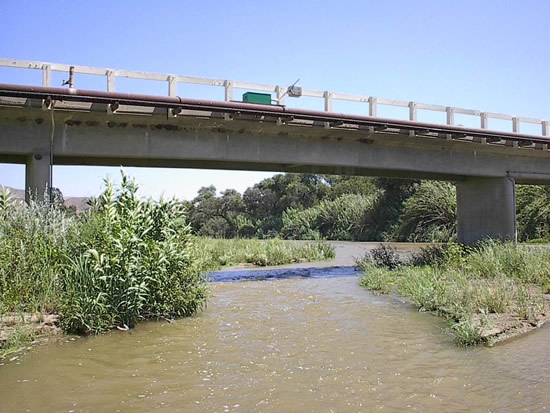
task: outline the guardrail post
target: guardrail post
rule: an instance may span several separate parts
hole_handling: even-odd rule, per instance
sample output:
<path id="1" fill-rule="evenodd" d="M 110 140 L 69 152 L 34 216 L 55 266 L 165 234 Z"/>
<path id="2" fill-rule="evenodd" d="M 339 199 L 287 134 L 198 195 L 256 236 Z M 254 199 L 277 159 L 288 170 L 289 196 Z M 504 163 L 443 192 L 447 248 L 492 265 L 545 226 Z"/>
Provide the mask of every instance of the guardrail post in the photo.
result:
<path id="1" fill-rule="evenodd" d="M 409 120 L 412 121 L 416 121 L 417 119 L 417 105 L 416 103 L 411 101 L 408 105 L 409 111 Z"/>
<path id="2" fill-rule="evenodd" d="M 518 118 L 517 117 L 513 117 L 512 120 L 513 128 L 513 132 L 515 133 L 519 133 L 520 129 L 520 123 Z M 513 140 L 506 140 L 505 145 L 508 146 L 515 148 L 518 148 L 518 142 Z"/>
<path id="3" fill-rule="evenodd" d="M 513 132 L 518 133 L 520 132 L 520 122 L 518 117 L 513 117 Z"/>
<path id="4" fill-rule="evenodd" d="M 42 86 L 45 87 L 50 87 L 51 85 L 51 66 L 50 64 L 46 64 L 42 66 Z"/>
<path id="5" fill-rule="evenodd" d="M 168 96 L 173 97 L 177 96 L 177 80 L 176 76 L 170 75 L 167 80 L 168 82 Z"/>
<path id="6" fill-rule="evenodd" d="M 480 112 L 479 117 L 480 115 L 480 123 L 481 129 L 488 129 L 488 114 L 485 112 Z M 473 141 L 479 143 L 483 143 L 483 144 L 487 143 L 487 139 L 482 137 L 473 137 Z"/>
<path id="7" fill-rule="evenodd" d="M 324 110 L 327 112 L 332 112 L 332 93 L 325 91 L 324 94 Z"/>
<path id="8" fill-rule="evenodd" d="M 171 97 L 176 97 L 177 95 L 177 77 L 173 75 L 169 75 L 167 76 L 168 88 L 168 96 Z M 180 108 L 176 109 L 168 108 L 167 111 L 167 116 L 170 118 L 175 118 L 180 111 Z"/>
<path id="9" fill-rule="evenodd" d="M 369 116 L 373 117 L 377 117 L 377 98 L 372 96 L 368 98 L 369 108 Z"/>
<path id="10" fill-rule="evenodd" d="M 486 112 L 481 112 L 480 115 L 480 125 L 482 129 L 488 129 L 488 116 Z"/>
<path id="11" fill-rule="evenodd" d="M 455 122 L 454 117 L 455 113 L 454 112 L 454 108 L 450 107 L 446 107 L 445 113 L 446 111 L 446 124 L 449 125 L 454 125 Z M 452 140 L 452 135 L 450 134 L 446 134 L 445 137 L 446 140 Z"/>
<path id="12" fill-rule="evenodd" d="M 542 131 L 542 135 L 546 137 L 550 135 L 549 124 L 549 122 L 547 121 L 541 121 Z M 541 149 L 545 151 L 549 150 L 548 149 L 548 144 L 539 144 L 541 143 L 535 145 L 536 150 L 537 149 Z"/>
<path id="13" fill-rule="evenodd" d="M 107 91 L 110 92 L 115 92 L 115 75 L 114 71 L 110 70 L 107 70 L 106 74 L 107 78 Z"/>
<path id="14" fill-rule="evenodd" d="M 416 103 L 411 101 L 408 105 L 409 111 L 409 120 L 412 121 L 416 121 L 417 119 L 417 105 Z M 412 130 L 409 131 L 409 136 L 415 136 L 415 132 Z"/>
<path id="15" fill-rule="evenodd" d="M 332 112 L 332 100 L 333 94 L 327 91 L 325 91 L 324 94 L 324 108 L 325 112 Z M 330 124 L 329 122 L 325 122 L 324 126 L 326 127 L 324 128 L 330 128 Z"/>
<path id="16" fill-rule="evenodd" d="M 447 107 L 446 110 L 446 124 L 449 125 L 454 125 L 454 109 L 451 107 Z"/>
<path id="17" fill-rule="evenodd" d="M 233 82 L 229 81 L 230 80 L 225 80 L 224 83 L 224 98 L 225 102 L 230 102 L 233 98 Z M 226 113 L 224 115 L 224 119 L 226 120 L 230 120 L 232 119 L 230 114 Z"/>
<path id="18" fill-rule="evenodd" d="M 230 102 L 233 98 L 233 82 L 229 81 L 230 80 L 225 80 L 224 83 L 224 88 L 225 90 L 224 94 L 224 98 L 226 102 Z"/>

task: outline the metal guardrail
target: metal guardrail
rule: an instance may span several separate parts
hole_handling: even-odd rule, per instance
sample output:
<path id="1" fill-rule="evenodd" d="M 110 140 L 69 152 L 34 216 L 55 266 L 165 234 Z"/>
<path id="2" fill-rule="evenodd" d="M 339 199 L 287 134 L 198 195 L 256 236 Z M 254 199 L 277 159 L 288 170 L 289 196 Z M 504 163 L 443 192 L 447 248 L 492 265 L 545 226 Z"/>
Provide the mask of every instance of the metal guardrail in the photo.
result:
<path id="1" fill-rule="evenodd" d="M 72 66 L 74 73 L 106 77 L 106 84 L 107 92 L 116 92 L 116 78 L 124 78 L 159 81 L 167 83 L 167 96 L 176 97 L 179 84 L 203 85 L 224 88 L 224 100 L 228 102 L 232 101 L 234 88 L 265 92 L 274 93 L 279 104 L 284 104 L 287 87 L 279 85 L 275 86 L 262 84 L 168 74 L 164 74 L 93 67 L 0 58 L 0 67 L 42 70 L 42 86 L 51 87 L 51 72 L 59 72 L 68 73 Z M 371 96 L 350 95 L 326 91 L 318 91 L 302 89 L 302 96 L 324 99 L 324 111 L 332 113 L 333 101 L 343 101 L 356 102 L 368 104 L 368 115 L 376 118 L 379 105 L 404 108 L 408 108 L 410 121 L 417 121 L 418 110 L 446 113 L 446 125 L 455 125 L 455 114 L 461 114 L 479 117 L 481 129 L 491 130 L 488 126 L 489 119 L 494 119 L 511 121 L 513 132 L 520 133 L 521 123 L 541 125 L 541 136 L 550 136 L 550 122 L 546 120 L 468 109 L 382 98 Z"/>

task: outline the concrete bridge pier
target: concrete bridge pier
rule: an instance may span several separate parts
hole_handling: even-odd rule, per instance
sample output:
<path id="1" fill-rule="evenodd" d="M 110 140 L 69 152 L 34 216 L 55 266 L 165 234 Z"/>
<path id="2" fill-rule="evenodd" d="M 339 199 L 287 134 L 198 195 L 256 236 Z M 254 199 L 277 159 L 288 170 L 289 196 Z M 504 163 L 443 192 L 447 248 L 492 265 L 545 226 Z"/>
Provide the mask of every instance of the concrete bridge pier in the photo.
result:
<path id="1" fill-rule="evenodd" d="M 41 201 L 44 200 L 44 196 L 49 187 L 51 180 L 50 155 L 49 151 L 38 151 L 26 157 L 25 182 L 25 201 L 29 203 L 31 194 L 33 198 Z"/>
<path id="2" fill-rule="evenodd" d="M 470 177 L 465 180 L 457 183 L 458 243 L 471 244 L 487 238 L 516 241 L 516 213 L 515 184 L 514 179 L 509 177 L 497 178 L 488 178 Z"/>

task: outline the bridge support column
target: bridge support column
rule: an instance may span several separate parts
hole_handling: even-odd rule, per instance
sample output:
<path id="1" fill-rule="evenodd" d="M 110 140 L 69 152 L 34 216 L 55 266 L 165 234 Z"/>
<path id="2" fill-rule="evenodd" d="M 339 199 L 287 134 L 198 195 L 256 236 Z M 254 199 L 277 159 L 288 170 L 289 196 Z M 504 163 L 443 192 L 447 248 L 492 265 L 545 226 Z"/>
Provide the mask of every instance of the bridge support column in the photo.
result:
<path id="1" fill-rule="evenodd" d="M 25 177 L 25 198 L 26 202 L 30 202 L 30 194 L 35 199 L 40 200 L 44 200 L 44 195 L 50 184 L 51 173 L 50 164 L 50 154 L 47 152 L 38 152 L 27 157 Z"/>
<path id="2" fill-rule="evenodd" d="M 515 193 L 515 181 L 511 178 L 479 178 L 473 177 L 457 183 L 458 242 L 466 244 L 471 244 L 487 238 L 516 241 L 516 216 Z"/>

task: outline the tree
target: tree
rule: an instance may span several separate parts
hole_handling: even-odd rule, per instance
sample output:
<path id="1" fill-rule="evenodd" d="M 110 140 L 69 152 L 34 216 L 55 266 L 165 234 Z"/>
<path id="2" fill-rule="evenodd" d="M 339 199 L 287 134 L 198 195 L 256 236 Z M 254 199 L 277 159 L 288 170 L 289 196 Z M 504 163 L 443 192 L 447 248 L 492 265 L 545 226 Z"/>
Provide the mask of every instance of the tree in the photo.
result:
<path id="1" fill-rule="evenodd" d="M 213 185 L 208 187 L 203 187 L 198 191 L 198 195 L 192 201 L 187 203 L 190 224 L 196 233 L 205 236 L 220 238 L 231 238 L 237 236 L 238 228 L 236 218 L 244 213 L 245 209 L 245 205 L 240 194 L 236 191 L 232 189 L 228 189 L 219 196 L 216 195 L 216 189 Z"/>
<path id="2" fill-rule="evenodd" d="M 365 217 L 365 221 L 364 226 L 367 230 L 365 237 L 370 240 L 387 240 L 391 239 L 391 233 L 397 224 L 403 209 L 403 202 L 407 199 L 416 191 L 419 181 L 413 180 L 386 178 L 376 178 L 372 181 L 381 194 L 377 199 L 373 208 Z"/>
<path id="3" fill-rule="evenodd" d="M 327 196 L 331 199 L 335 199 L 343 195 L 351 194 L 364 195 L 371 195 L 379 191 L 374 182 L 374 178 L 369 177 L 357 176 L 326 175 L 325 175 L 323 177 L 328 186 L 328 191 Z"/>
<path id="4" fill-rule="evenodd" d="M 197 197 L 194 198 L 189 205 L 189 221 L 193 229 L 199 234 L 207 236 L 216 236 L 215 234 L 209 232 L 208 228 L 220 228 L 219 224 L 215 225 L 210 224 L 206 226 L 207 222 L 212 219 L 220 216 L 221 203 L 219 199 L 216 195 L 216 189 L 213 185 L 206 187 L 202 187 L 199 189 Z"/>

